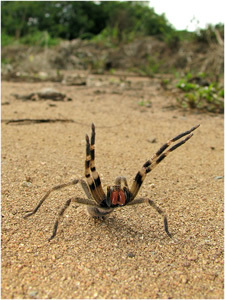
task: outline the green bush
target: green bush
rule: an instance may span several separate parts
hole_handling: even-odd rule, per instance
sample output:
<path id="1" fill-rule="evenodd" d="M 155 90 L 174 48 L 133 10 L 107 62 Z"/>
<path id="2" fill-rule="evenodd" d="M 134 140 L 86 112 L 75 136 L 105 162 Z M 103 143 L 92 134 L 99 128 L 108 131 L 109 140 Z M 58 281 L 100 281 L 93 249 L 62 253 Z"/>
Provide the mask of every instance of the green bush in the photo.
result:
<path id="1" fill-rule="evenodd" d="M 42 32 L 40 31 L 36 31 L 34 32 L 29 34 L 21 38 L 19 41 L 22 44 L 40 46 L 40 47 L 49 46 L 54 46 L 58 44 L 59 44 L 60 40 L 59 38 L 52 38 L 46 31 Z"/>
<path id="2" fill-rule="evenodd" d="M 7 34 L 3 32 L 1 34 L 1 46 L 3 47 L 13 43 L 14 39 L 12 36 L 10 36 Z"/>
<path id="3" fill-rule="evenodd" d="M 201 29 L 196 32 L 194 36 L 194 39 L 198 42 L 204 43 L 207 44 L 218 42 L 218 38 L 217 34 L 220 35 L 221 39 L 225 40 L 224 39 L 224 24 L 220 23 L 216 25 L 213 25 L 209 24 L 206 29 Z"/>
<path id="4" fill-rule="evenodd" d="M 179 105 L 184 108 L 196 109 L 202 111 L 207 111 L 217 113 L 224 113 L 224 87 L 219 86 L 219 84 L 215 82 L 209 83 L 204 79 L 204 75 L 197 76 L 193 76 L 189 73 L 183 78 L 179 80 L 177 86 L 184 94 L 177 99 Z"/>
<path id="5" fill-rule="evenodd" d="M 2 29 L 7 35 L 12 36 L 16 39 L 25 38 L 24 43 L 32 43 L 32 40 L 37 41 L 32 35 L 36 32 L 35 35 L 38 39 L 38 32 L 43 32 L 47 31 L 51 37 L 56 37 L 64 39 L 71 40 L 76 38 L 89 39 L 99 34 L 107 38 L 112 38 L 113 44 L 128 41 L 137 35 L 153 35 L 162 38 L 168 32 L 176 32 L 168 22 L 164 15 L 157 15 L 152 7 L 151 9 L 148 2 L 128 1 L 100 1 L 97 3 L 94 1 L 1 1 L 2 19 Z"/>

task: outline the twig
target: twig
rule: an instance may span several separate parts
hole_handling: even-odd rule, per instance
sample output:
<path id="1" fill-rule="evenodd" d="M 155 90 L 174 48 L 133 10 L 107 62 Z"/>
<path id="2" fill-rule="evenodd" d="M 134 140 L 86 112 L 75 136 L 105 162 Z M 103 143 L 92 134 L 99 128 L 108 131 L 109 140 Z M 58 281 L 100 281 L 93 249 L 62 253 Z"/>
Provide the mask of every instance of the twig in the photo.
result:
<path id="1" fill-rule="evenodd" d="M 26 118 L 22 119 L 11 119 L 7 120 L 2 119 L 1 122 L 6 124 L 17 125 L 28 125 L 32 124 L 49 123 L 60 123 L 58 122 L 65 123 L 74 123 L 85 126 L 89 126 L 90 125 L 89 123 L 85 123 L 73 120 L 74 119 L 33 119 Z M 120 123 L 115 125 L 109 126 L 105 125 L 101 126 L 96 126 L 96 128 L 111 128 L 119 126 L 125 122 L 123 121 Z"/>
<path id="2" fill-rule="evenodd" d="M 75 121 L 71 119 L 30 119 L 27 118 L 23 119 L 17 119 L 3 120 L 1 121 L 7 124 L 24 125 L 38 123 L 55 123 L 59 122 L 66 123 L 74 123 Z"/>

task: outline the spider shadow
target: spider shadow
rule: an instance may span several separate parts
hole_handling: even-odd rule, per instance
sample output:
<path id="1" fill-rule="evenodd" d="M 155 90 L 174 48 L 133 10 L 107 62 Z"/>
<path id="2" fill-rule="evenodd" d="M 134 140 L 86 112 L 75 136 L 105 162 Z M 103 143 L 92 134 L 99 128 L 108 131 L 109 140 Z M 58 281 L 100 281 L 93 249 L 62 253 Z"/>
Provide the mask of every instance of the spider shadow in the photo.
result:
<path id="1" fill-rule="evenodd" d="M 155 235 L 153 231 L 152 233 L 150 227 L 148 231 L 145 230 L 140 228 L 140 229 L 135 230 L 135 224 L 128 224 L 125 219 L 118 218 L 118 216 L 115 216 L 112 215 L 108 216 L 103 219 L 94 219 L 90 217 L 91 221 L 95 224 L 92 225 L 99 227 L 99 231 L 102 235 L 102 231 L 103 232 L 113 238 L 120 238 L 121 240 L 121 236 L 127 239 L 133 238 L 138 239 L 143 238 L 143 233 L 145 236 L 149 236 L 149 238 L 153 237 L 154 239 Z"/>

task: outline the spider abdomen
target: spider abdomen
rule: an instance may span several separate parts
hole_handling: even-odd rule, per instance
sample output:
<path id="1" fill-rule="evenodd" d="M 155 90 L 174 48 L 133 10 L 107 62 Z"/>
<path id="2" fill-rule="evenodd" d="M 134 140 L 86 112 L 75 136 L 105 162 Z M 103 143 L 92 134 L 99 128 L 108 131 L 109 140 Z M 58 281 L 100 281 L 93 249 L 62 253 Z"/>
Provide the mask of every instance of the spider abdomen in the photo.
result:
<path id="1" fill-rule="evenodd" d="M 103 208 L 95 207 L 87 206 L 87 210 L 90 216 L 91 215 L 93 217 L 97 217 L 97 218 L 106 216 L 106 215 L 110 214 L 113 210 L 113 208 Z"/>

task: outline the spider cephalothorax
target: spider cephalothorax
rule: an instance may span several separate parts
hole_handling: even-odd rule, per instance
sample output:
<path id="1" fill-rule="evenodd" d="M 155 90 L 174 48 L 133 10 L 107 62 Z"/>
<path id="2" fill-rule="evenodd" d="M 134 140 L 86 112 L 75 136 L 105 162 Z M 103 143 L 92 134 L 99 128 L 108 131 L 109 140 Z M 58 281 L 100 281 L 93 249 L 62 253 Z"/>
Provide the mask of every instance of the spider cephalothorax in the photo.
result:
<path id="1" fill-rule="evenodd" d="M 107 192 L 105 193 L 102 187 L 100 178 L 95 166 L 95 127 L 93 123 L 92 125 L 91 143 L 87 134 L 86 136 L 86 149 L 85 172 L 86 182 L 82 179 L 76 179 L 70 182 L 58 185 L 49 190 L 34 209 L 34 210 L 24 216 L 25 218 L 34 214 L 39 208 L 52 191 L 60 189 L 72 185 L 76 185 L 79 181 L 81 185 L 87 197 L 87 198 L 74 197 L 66 201 L 59 213 L 55 223 L 52 235 L 49 240 L 55 237 L 57 230 L 59 221 L 62 217 L 65 211 L 70 205 L 73 202 L 86 205 L 90 215 L 96 218 L 102 218 L 106 215 L 110 214 L 115 208 L 128 205 L 140 204 L 146 202 L 152 206 L 164 219 L 164 228 L 169 237 L 172 237 L 168 230 L 167 218 L 165 214 L 153 201 L 148 198 L 141 198 L 135 199 L 147 174 L 153 170 L 167 155 L 186 142 L 194 135 L 191 133 L 201 125 L 198 125 L 186 131 L 167 141 L 152 157 L 152 158 L 145 162 L 140 171 L 136 175 L 130 189 L 129 189 L 126 178 L 122 176 L 117 177 L 115 181 L 115 185 L 111 187 L 107 186 Z M 166 150 L 172 143 L 177 141 L 186 135 L 184 139 L 177 143 L 167 150 Z"/>

